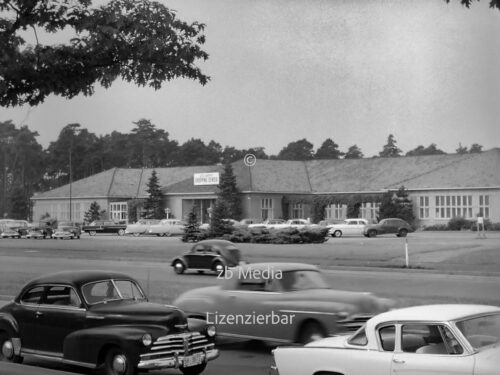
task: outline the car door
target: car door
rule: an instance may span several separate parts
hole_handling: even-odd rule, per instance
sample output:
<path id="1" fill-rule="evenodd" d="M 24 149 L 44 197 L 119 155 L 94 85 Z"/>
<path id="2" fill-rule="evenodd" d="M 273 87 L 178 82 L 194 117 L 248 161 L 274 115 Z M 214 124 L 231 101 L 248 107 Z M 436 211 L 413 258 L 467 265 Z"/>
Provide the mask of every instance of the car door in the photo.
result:
<path id="1" fill-rule="evenodd" d="M 393 374 L 398 375 L 473 375 L 474 361 L 473 356 L 467 354 L 459 343 L 454 337 L 449 327 L 443 324 L 421 324 L 409 323 L 401 325 L 401 344 L 398 351 L 394 353 L 392 369 Z"/>
<path id="2" fill-rule="evenodd" d="M 198 244 L 193 247 L 189 253 L 184 256 L 185 261 L 186 260 L 188 268 L 201 268 L 201 265 L 204 263 L 203 258 L 205 254 L 205 245 L 201 244 Z"/>
<path id="3" fill-rule="evenodd" d="M 383 234 L 397 233 L 397 221 L 388 219 L 389 220 L 384 221 L 382 227 L 381 225 L 381 230 Z"/>
<path id="4" fill-rule="evenodd" d="M 37 346 L 40 351 L 51 353 L 62 353 L 65 338 L 71 333 L 78 330 L 83 329 L 85 321 L 85 310 L 82 306 L 81 301 L 76 292 L 71 286 L 65 285 L 49 285 L 41 302 L 38 307 L 36 323 L 37 335 L 41 338 Z"/>
<path id="5" fill-rule="evenodd" d="M 37 285 L 30 288 L 21 295 L 19 302 L 14 308 L 12 314 L 18 324 L 19 330 L 19 336 L 20 336 L 23 349 L 27 349 L 36 350 L 39 342 L 39 337 L 37 333 L 37 313 L 40 301 L 45 291 L 45 286 L 41 285 Z"/>

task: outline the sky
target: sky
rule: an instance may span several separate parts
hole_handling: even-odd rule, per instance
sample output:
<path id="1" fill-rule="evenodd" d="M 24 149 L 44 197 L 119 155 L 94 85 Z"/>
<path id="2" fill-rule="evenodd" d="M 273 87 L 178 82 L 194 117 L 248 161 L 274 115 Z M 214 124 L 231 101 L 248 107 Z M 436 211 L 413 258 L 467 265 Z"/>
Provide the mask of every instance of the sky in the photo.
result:
<path id="1" fill-rule="evenodd" d="M 500 11 L 491 9 L 484 0 L 467 9 L 454 0 L 449 5 L 443 0 L 173 0 L 163 2 L 183 20 L 205 22 L 207 41 L 203 49 L 210 55 L 208 60 L 197 65 L 212 78 L 206 86 L 183 78 L 168 82 L 158 91 L 117 81 L 108 90 L 97 86 L 92 97 L 79 96 L 70 100 L 52 96 L 36 107 L 0 108 L 0 121 L 12 120 L 16 126 L 25 125 L 40 134 L 38 141 L 46 148 L 66 124 L 77 123 L 100 136 L 116 130 L 127 134 L 136 126 L 132 123 L 144 118 L 170 133 L 170 138 L 182 143 L 191 138 L 201 138 L 206 144 L 211 140 L 237 148 L 264 147 L 267 154 L 276 154 L 289 143 L 305 138 L 317 149 L 326 138 L 334 139 L 342 152 L 355 143 L 366 156 L 376 156 L 386 142 L 389 134 L 393 134 L 399 147 L 405 152 L 419 146 L 434 143 L 446 152 L 453 153 L 461 142 L 465 147 L 477 142 L 487 149 L 500 147 Z"/>

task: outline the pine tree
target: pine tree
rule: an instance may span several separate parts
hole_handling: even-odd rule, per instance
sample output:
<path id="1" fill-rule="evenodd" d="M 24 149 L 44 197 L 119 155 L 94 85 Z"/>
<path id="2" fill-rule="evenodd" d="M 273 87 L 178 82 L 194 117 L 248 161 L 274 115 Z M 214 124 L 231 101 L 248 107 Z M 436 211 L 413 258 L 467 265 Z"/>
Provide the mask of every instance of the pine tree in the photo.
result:
<path id="1" fill-rule="evenodd" d="M 209 237 L 220 237 L 226 234 L 231 234 L 234 228 L 231 223 L 227 220 L 228 214 L 228 208 L 224 200 L 218 199 L 212 211 L 210 222 L 209 233 Z"/>
<path id="2" fill-rule="evenodd" d="M 386 218 L 400 218 L 406 221 L 411 224 L 415 221 L 415 218 L 413 210 L 413 202 L 409 199 L 407 190 L 402 185 L 396 193 L 392 192 L 386 192 L 382 198 L 382 200 L 379 211 L 379 220 Z"/>
<path id="3" fill-rule="evenodd" d="M 401 156 L 402 152 L 402 150 L 397 147 L 396 143 L 397 143 L 395 139 L 393 134 L 389 134 L 387 141 L 387 144 L 383 146 L 383 149 L 379 154 L 380 157 L 397 157 Z"/>
<path id="4" fill-rule="evenodd" d="M 156 171 L 154 169 L 148 182 L 147 187 L 148 197 L 145 202 L 144 207 L 144 213 L 143 217 L 147 219 L 161 219 L 165 218 L 165 214 L 162 203 L 162 193 L 160 187 L 159 182 Z"/>
<path id="5" fill-rule="evenodd" d="M 94 221 L 102 219 L 101 218 L 101 213 L 104 211 L 101 211 L 100 205 L 95 201 L 91 203 L 89 210 L 85 212 L 84 216 L 84 220 L 86 223 L 90 223 Z"/>
<path id="6" fill-rule="evenodd" d="M 227 164 L 224 166 L 224 170 L 220 177 L 220 181 L 218 186 L 219 190 L 218 195 L 218 200 L 222 201 L 226 211 L 227 216 L 223 218 L 231 218 L 235 220 L 240 220 L 242 213 L 240 193 L 237 187 L 236 182 L 236 178 L 233 172 L 232 164 Z"/>
<path id="7" fill-rule="evenodd" d="M 196 213 L 196 208 L 193 206 L 191 210 L 188 215 L 188 218 L 187 223 L 184 229 L 184 233 L 182 237 L 182 242 L 196 241 L 200 232 L 199 224 L 198 219 Z"/>

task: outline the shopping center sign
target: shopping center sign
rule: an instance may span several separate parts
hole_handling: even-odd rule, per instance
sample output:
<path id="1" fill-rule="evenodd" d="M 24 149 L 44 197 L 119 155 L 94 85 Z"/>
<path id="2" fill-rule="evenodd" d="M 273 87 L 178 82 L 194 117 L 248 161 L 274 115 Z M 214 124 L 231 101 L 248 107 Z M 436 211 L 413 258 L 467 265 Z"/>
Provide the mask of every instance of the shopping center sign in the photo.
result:
<path id="1" fill-rule="evenodd" d="M 218 171 L 213 173 L 195 173 L 194 176 L 194 185 L 218 185 L 219 183 L 219 175 Z"/>

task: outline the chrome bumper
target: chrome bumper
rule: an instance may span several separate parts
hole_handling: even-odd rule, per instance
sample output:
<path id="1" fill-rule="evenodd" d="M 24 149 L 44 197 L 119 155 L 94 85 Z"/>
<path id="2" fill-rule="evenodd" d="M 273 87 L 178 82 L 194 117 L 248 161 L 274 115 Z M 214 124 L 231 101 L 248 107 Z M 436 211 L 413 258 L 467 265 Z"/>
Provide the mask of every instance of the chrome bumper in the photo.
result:
<path id="1" fill-rule="evenodd" d="M 183 366 L 184 357 L 176 354 L 174 356 L 166 358 L 145 360 L 139 362 L 138 369 L 148 370 L 152 369 L 173 368 L 178 368 Z M 219 355 L 219 349 L 214 349 L 203 352 L 204 357 L 203 364 L 211 360 L 216 359 Z"/>

